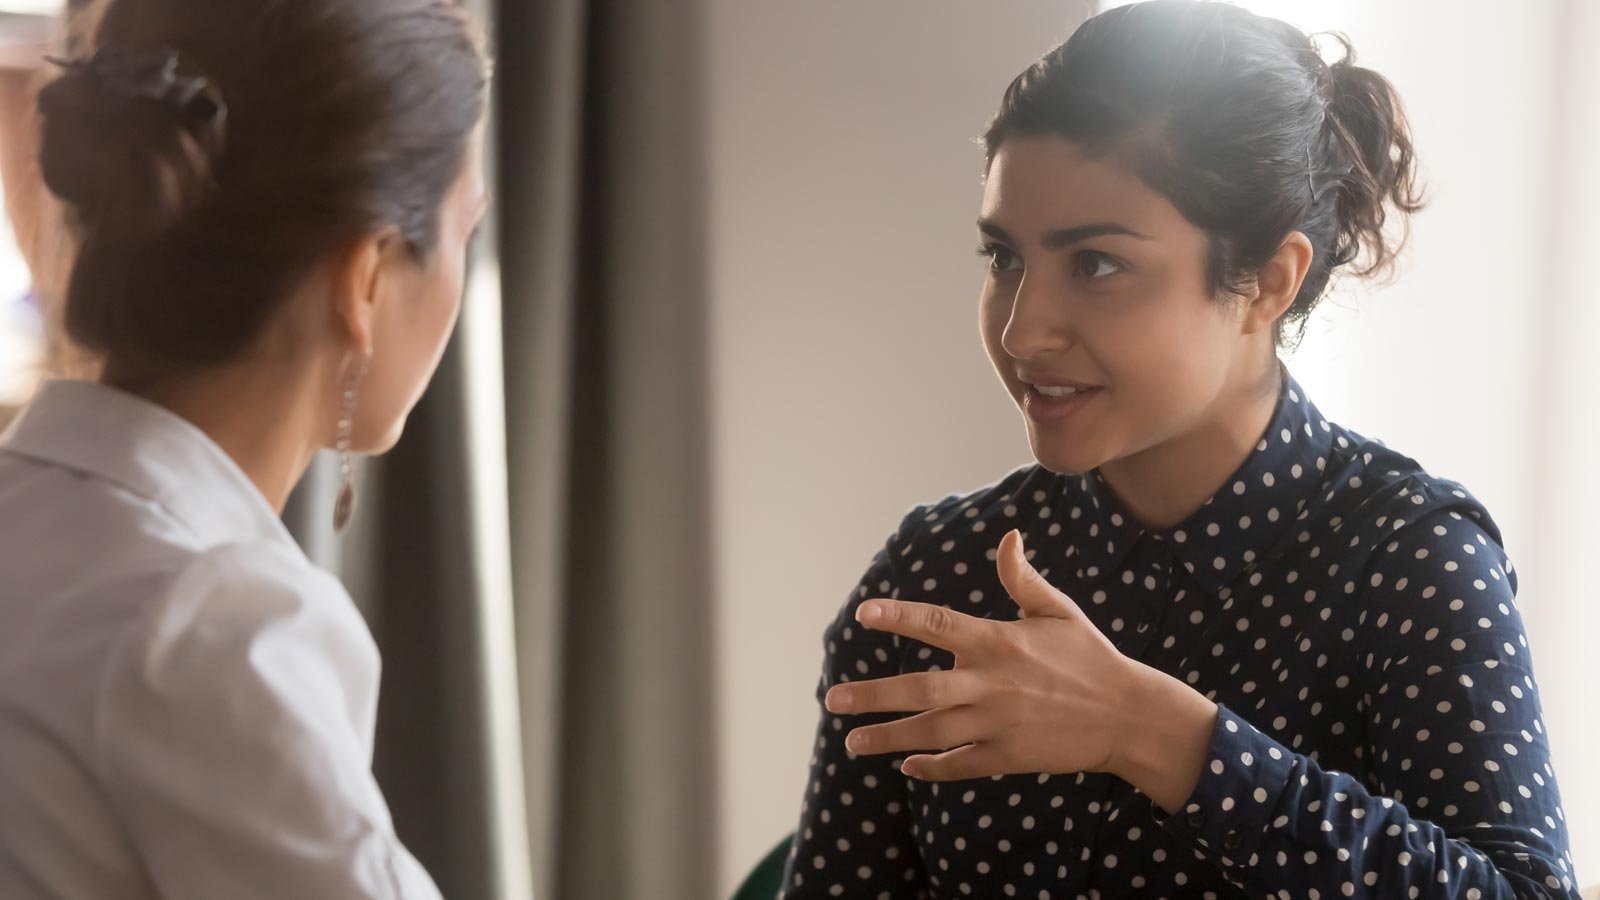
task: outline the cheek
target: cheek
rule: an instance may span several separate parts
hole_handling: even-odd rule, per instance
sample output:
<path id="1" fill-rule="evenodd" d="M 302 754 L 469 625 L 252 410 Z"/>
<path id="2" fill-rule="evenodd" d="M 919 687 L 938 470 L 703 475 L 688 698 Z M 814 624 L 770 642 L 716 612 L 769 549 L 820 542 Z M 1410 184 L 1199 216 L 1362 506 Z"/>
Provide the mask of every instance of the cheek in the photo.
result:
<path id="1" fill-rule="evenodd" d="M 460 312 L 464 283 L 464 264 L 458 255 L 446 266 L 439 266 L 440 270 L 429 286 L 422 300 L 427 309 L 424 317 L 427 323 L 425 339 L 429 340 L 434 350 L 432 357 L 436 358 L 440 355 L 452 332 Z"/>
<path id="2" fill-rule="evenodd" d="M 1141 315 L 1119 323 L 1098 346 L 1100 360 L 1106 367 L 1126 411 L 1159 431 L 1208 407 L 1226 380 L 1231 363 L 1230 332 L 1225 310 L 1206 298 L 1187 293 L 1150 304 Z"/>
<path id="3" fill-rule="evenodd" d="M 419 282 L 415 293 L 396 305 L 404 307 L 395 326 L 394 342 L 398 348 L 403 348 L 396 361 L 405 373 L 405 380 L 414 384 L 426 381 L 447 343 L 460 307 L 459 279 L 449 271 L 428 272 Z"/>
<path id="4" fill-rule="evenodd" d="M 419 273 L 408 295 L 394 297 L 380 327 L 378 345 L 362 400 L 372 445 L 368 452 L 384 451 L 398 439 L 407 415 L 425 390 L 448 343 L 460 309 L 461 265 L 441 260 L 427 271 Z"/>

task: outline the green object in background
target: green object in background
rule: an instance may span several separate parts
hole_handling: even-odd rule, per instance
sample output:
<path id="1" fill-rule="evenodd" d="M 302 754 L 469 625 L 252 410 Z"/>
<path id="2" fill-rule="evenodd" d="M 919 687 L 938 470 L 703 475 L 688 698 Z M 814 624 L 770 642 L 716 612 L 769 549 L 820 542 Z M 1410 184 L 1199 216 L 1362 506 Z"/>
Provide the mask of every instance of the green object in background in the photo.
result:
<path id="1" fill-rule="evenodd" d="M 734 894 L 732 900 L 775 900 L 782 887 L 783 870 L 795 835 L 791 834 L 774 846 L 749 874 Z"/>

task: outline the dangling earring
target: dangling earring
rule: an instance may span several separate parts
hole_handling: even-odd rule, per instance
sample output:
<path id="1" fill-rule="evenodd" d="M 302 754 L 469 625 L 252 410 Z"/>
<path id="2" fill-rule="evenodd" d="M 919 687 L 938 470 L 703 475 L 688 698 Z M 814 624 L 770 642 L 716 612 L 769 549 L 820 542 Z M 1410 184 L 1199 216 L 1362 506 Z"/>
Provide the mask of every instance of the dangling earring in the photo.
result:
<path id="1" fill-rule="evenodd" d="M 341 413 L 337 425 L 336 451 L 338 459 L 340 486 L 334 508 L 333 523 L 335 534 L 342 534 L 348 525 L 354 513 L 356 500 L 351 447 L 357 392 L 361 381 L 367 371 L 368 361 L 363 359 L 343 391 Z"/>

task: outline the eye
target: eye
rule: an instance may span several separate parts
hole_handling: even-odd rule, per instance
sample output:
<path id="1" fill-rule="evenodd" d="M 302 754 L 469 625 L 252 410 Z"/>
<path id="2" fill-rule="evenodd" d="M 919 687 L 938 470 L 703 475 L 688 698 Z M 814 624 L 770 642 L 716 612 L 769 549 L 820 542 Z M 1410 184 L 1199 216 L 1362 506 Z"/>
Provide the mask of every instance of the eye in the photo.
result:
<path id="1" fill-rule="evenodd" d="M 1008 248 L 1003 245 L 992 243 L 979 246 L 976 254 L 989 260 L 989 270 L 993 273 L 1001 273 L 1011 271 L 1021 271 L 1021 259 Z"/>
<path id="2" fill-rule="evenodd" d="M 1097 279 L 1124 271 L 1124 265 L 1113 257 L 1097 251 L 1085 250 L 1074 254 L 1072 265 L 1072 275 L 1089 279 Z"/>

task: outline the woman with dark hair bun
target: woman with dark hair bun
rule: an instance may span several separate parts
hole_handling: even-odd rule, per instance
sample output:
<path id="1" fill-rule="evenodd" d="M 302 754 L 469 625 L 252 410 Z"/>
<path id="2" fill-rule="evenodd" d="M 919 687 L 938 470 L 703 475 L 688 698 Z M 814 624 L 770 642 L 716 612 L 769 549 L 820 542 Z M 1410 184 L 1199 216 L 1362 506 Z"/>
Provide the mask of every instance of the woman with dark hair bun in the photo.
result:
<path id="1" fill-rule="evenodd" d="M 986 133 L 987 178 L 977 232 L 989 270 L 980 301 L 980 334 L 1006 391 L 1022 412 L 1036 462 L 983 489 L 914 508 L 888 540 L 826 634 L 822 719 L 785 887 L 785 897 L 1577 897 L 1568 838 L 1511 565 L 1494 520 L 1463 486 L 1428 473 L 1414 460 L 1325 419 L 1278 359 L 1336 277 L 1386 272 L 1422 199 L 1402 103 L 1383 76 L 1357 65 L 1349 43 L 1331 66 L 1301 30 L 1230 5 L 1202 0 L 1151 0 L 1101 13 L 1013 81 Z"/>
<path id="2" fill-rule="evenodd" d="M 88 31 L 51 62 L 59 72 L 40 94 L 42 180 L 65 207 L 74 242 L 62 313 L 67 336 L 99 362 L 99 381 L 48 382 L 0 440 L 0 857 L 0 895 L 8 899 L 438 898 L 432 879 L 400 843 L 371 770 L 379 661 L 371 635 L 339 582 L 308 562 L 278 518 L 290 492 L 319 449 L 338 451 L 346 481 L 331 515 L 341 529 L 354 511 L 351 457 L 391 448 L 436 367 L 459 313 L 468 242 L 487 204 L 481 159 L 489 73 L 482 33 L 454 0 L 110 0 L 91 7 Z"/>

